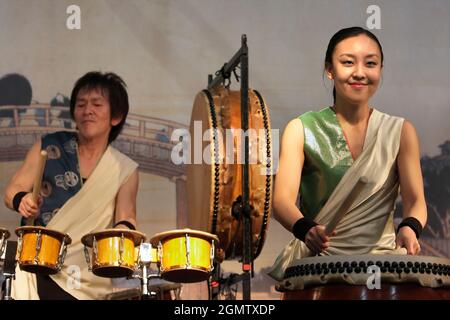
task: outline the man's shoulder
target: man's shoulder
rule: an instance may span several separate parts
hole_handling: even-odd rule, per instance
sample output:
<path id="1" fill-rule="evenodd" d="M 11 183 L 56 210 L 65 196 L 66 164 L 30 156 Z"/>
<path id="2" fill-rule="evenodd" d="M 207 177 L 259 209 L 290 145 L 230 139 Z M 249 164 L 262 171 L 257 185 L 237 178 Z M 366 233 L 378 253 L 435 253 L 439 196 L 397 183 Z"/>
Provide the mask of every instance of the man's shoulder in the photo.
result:
<path id="1" fill-rule="evenodd" d="M 138 163 L 125 154 L 120 151 L 114 147 L 110 145 L 108 149 L 109 149 L 113 157 L 125 165 L 129 166 L 133 166 L 138 167 Z"/>

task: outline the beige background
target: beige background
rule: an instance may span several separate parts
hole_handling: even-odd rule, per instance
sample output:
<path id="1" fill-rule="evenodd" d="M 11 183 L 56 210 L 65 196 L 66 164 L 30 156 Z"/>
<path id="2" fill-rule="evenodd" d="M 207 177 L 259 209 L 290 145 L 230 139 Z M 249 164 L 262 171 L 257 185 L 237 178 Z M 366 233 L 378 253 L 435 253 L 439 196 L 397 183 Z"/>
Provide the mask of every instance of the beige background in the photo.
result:
<path id="1" fill-rule="evenodd" d="M 370 4 L 379 4 L 381 11 L 381 30 L 374 30 L 383 45 L 386 58 L 382 84 L 372 104 L 384 112 L 405 117 L 416 125 L 421 143 L 421 152 L 430 156 L 436 155 L 439 151 L 438 145 L 449 139 L 450 97 L 449 83 L 450 73 L 450 2 L 445 0 L 422 1 L 418 0 L 373 1 L 331 0 L 271 0 L 152 0 L 75 0 L 0 0 L 0 77 L 9 73 L 20 73 L 31 82 L 34 100 L 46 104 L 59 92 L 69 96 L 73 84 L 81 75 L 90 70 L 113 71 L 122 76 L 128 85 L 132 113 L 176 121 L 188 125 L 194 95 L 206 86 L 207 75 L 219 69 L 239 48 L 241 35 L 246 33 L 250 50 L 250 85 L 262 93 L 270 107 L 273 128 L 283 129 L 287 121 L 308 110 L 318 109 L 331 103 L 331 87 L 322 75 L 324 54 L 329 38 L 340 28 L 356 25 L 365 26 L 368 15 L 365 11 Z M 167 179 L 149 174 L 141 174 L 138 201 L 138 221 L 140 230 L 150 236 L 158 232 L 174 229 L 176 220 L 175 184 Z M 256 272 L 270 265 L 291 236 L 272 220 L 262 256 L 254 262 Z M 267 281 L 260 285 L 265 276 L 257 272 L 252 298 L 279 298 L 271 283 Z M 81 9 L 81 30 L 67 30 L 66 25 L 66 7 L 76 3 Z M 19 162 L 0 163 L 0 193 L 4 195 L 4 188 Z M 0 224 L 13 230 L 18 222 L 18 216 L 0 205 Z M 239 262 L 231 261 L 222 266 L 227 272 L 239 272 Z"/>

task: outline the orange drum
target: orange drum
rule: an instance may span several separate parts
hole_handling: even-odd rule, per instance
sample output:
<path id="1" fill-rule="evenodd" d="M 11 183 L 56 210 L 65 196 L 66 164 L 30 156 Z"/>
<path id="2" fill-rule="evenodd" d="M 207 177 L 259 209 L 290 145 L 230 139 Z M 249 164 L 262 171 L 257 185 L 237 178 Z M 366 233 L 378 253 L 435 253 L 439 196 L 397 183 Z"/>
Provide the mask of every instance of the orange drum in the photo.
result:
<path id="1" fill-rule="evenodd" d="M 160 268 L 161 277 L 166 280 L 178 283 L 187 283 L 204 281 L 208 279 L 213 268 L 213 263 L 215 255 L 215 247 L 219 241 L 218 237 L 205 232 L 188 229 L 182 229 L 159 233 L 150 240 L 151 244 L 158 247 Z"/>
<path id="2" fill-rule="evenodd" d="M 343 255 L 341 256 L 327 256 L 303 258 L 298 260 L 285 271 L 284 279 L 280 285 L 280 291 L 284 291 L 282 299 L 289 300 L 402 300 L 419 300 L 450 299 L 450 259 L 425 256 L 395 255 Z"/>
<path id="3" fill-rule="evenodd" d="M 21 270 L 34 273 L 47 274 L 55 274 L 61 270 L 65 258 L 67 247 L 72 241 L 68 235 L 51 229 L 37 226 L 24 226 L 16 229 L 16 233 L 18 237 L 17 258 Z"/>
<path id="4" fill-rule="evenodd" d="M 98 232 L 93 232 L 83 236 L 81 240 L 85 247 L 85 258 L 90 270 L 97 276 L 111 278 L 126 277 L 131 276 L 138 266 L 139 252 L 135 250 L 146 238 L 144 234 L 137 231 L 125 229 L 108 229 Z M 92 249 L 92 254 L 89 254 L 88 247 Z"/>
<path id="5" fill-rule="evenodd" d="M 188 213 L 186 227 L 207 232 L 218 235 L 220 242 L 218 249 L 218 260 L 240 258 L 243 253 L 243 233 L 241 220 L 236 210 L 241 202 L 242 192 L 242 172 L 244 148 L 244 141 L 240 132 L 241 124 L 240 91 L 232 91 L 223 87 L 212 90 L 204 90 L 196 95 L 190 121 L 191 151 L 191 163 L 187 171 Z M 272 170 L 272 140 L 268 107 L 260 94 L 254 90 L 249 90 L 249 129 L 248 133 L 249 141 L 249 200 L 251 207 L 251 214 L 253 259 L 259 255 L 263 247 L 270 217 L 273 185 Z M 200 150 L 201 164 L 199 162 L 198 150 Z M 202 146 L 196 146 L 200 141 Z"/>
<path id="6" fill-rule="evenodd" d="M 5 251 L 6 245 L 6 241 L 10 236 L 10 234 L 8 230 L 3 228 L 0 228 L 0 260 L 1 260 Z"/>

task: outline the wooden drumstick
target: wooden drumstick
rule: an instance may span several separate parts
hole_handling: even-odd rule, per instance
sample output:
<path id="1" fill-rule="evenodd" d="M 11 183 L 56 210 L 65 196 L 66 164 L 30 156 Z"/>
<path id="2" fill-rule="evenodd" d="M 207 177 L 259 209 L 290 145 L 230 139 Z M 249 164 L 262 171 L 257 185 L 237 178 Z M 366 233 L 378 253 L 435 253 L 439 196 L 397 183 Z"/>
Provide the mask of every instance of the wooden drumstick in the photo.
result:
<path id="1" fill-rule="evenodd" d="M 47 152 L 43 149 L 40 153 L 38 163 L 38 172 L 36 177 L 35 178 L 33 187 L 32 196 L 33 201 L 37 204 L 40 192 L 42 180 L 43 175 L 47 156 Z M 34 225 L 34 218 L 28 218 L 26 224 L 27 226 L 31 226 Z"/>
<path id="2" fill-rule="evenodd" d="M 354 201 L 368 182 L 368 178 L 364 177 L 360 177 L 355 186 L 342 203 L 337 212 L 330 222 L 328 224 L 325 229 L 325 233 L 329 236 L 333 232 L 337 225 L 347 212 Z"/>

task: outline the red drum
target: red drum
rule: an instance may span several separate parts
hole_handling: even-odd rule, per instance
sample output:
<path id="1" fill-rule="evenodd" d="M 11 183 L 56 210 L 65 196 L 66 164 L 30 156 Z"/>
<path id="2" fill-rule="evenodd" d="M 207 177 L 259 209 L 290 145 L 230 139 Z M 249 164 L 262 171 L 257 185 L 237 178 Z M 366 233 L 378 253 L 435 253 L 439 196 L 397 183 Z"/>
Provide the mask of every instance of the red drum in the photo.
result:
<path id="1" fill-rule="evenodd" d="M 242 194 L 242 173 L 244 145 L 241 133 L 241 110 L 240 106 L 241 92 L 220 87 L 213 90 L 204 90 L 196 95 L 192 111 L 190 127 L 192 164 L 188 165 L 187 175 L 188 195 L 188 221 L 185 227 L 218 235 L 221 245 L 217 248 L 218 260 L 239 258 L 243 253 L 242 223 L 237 214 Z M 248 132 L 249 144 L 249 201 L 251 208 L 253 258 L 257 257 L 263 248 L 270 215 L 272 196 L 272 149 L 269 113 L 268 107 L 262 97 L 257 91 L 249 90 L 248 94 L 249 108 L 249 128 Z M 197 150 L 201 151 L 201 164 L 195 163 Z M 201 148 L 195 144 L 198 140 L 202 143 Z M 201 129 L 195 129 L 200 125 Z"/>
<path id="2" fill-rule="evenodd" d="M 278 289 L 283 292 L 283 300 L 421 300 L 435 300 L 450 299 L 450 259 L 425 256 L 389 255 L 366 255 L 344 256 L 325 256 L 304 258 L 299 260 L 285 271 L 284 279 Z"/>

